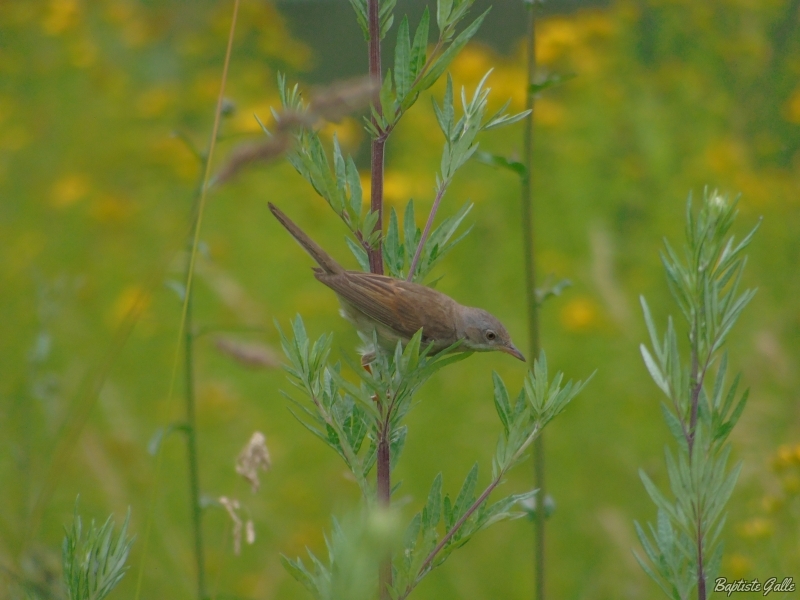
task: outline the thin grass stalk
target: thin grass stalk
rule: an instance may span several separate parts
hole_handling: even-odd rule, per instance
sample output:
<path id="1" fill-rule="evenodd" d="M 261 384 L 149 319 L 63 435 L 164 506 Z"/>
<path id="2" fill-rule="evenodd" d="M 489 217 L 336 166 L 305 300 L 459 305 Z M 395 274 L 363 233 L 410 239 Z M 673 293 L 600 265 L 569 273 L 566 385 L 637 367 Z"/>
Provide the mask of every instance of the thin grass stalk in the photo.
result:
<path id="1" fill-rule="evenodd" d="M 193 294 L 187 289 L 186 308 L 186 316 L 184 344 L 185 398 L 185 429 L 187 449 L 187 465 L 189 477 L 189 490 L 192 528 L 193 532 L 198 596 L 199 600 L 206 598 L 204 550 L 202 526 L 202 511 L 200 503 L 199 466 L 197 454 L 197 448 L 194 373 L 194 336 L 192 313 Z M 187 279 L 189 266 L 187 261 Z"/>
<path id="2" fill-rule="evenodd" d="M 218 137 L 225 91 L 240 1 L 234 0 L 233 11 L 225 55 L 222 74 L 208 150 L 206 154 L 201 186 L 192 228 L 191 245 L 187 270 L 183 305 L 172 369 L 167 400 L 167 410 L 171 407 L 174 401 L 174 392 L 181 349 L 185 341 L 184 336 L 187 329 L 187 318 L 189 314 L 189 300 L 191 296 L 194 271 L 199 243 L 199 237 L 205 208 L 212 161 Z M 142 537 L 142 553 L 137 580 L 134 600 L 139 600 L 141 596 L 149 540 L 154 520 L 156 499 L 163 461 L 163 443 L 157 451 L 153 485 L 149 502 L 146 521 Z"/>
<path id="3" fill-rule="evenodd" d="M 535 248 L 534 213 L 533 206 L 534 199 L 532 182 L 533 178 L 534 111 L 535 103 L 533 88 L 536 72 L 535 35 L 535 14 L 534 1 L 524 0 L 528 11 L 526 58 L 528 75 L 527 80 L 526 108 L 530 111 L 524 122 L 523 159 L 525 166 L 525 174 L 522 179 L 522 196 L 521 200 L 526 290 L 530 360 L 534 360 L 540 353 L 538 303 L 536 295 Z M 544 501 L 546 496 L 545 465 L 544 455 L 545 449 L 544 436 L 540 434 L 535 440 L 533 454 L 534 486 L 539 490 L 537 496 L 537 509 L 535 515 L 535 599 L 541 600 L 545 599 L 545 512 Z"/>

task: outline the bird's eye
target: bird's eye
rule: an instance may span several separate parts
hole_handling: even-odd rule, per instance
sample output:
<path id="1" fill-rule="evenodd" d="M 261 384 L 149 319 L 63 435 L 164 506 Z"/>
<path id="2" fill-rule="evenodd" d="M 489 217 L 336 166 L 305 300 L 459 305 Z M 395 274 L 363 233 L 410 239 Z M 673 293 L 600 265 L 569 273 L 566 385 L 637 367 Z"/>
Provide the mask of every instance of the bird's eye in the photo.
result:
<path id="1" fill-rule="evenodd" d="M 494 341 L 497 337 L 496 333 L 492 330 L 488 330 L 485 334 L 486 339 L 489 341 Z"/>

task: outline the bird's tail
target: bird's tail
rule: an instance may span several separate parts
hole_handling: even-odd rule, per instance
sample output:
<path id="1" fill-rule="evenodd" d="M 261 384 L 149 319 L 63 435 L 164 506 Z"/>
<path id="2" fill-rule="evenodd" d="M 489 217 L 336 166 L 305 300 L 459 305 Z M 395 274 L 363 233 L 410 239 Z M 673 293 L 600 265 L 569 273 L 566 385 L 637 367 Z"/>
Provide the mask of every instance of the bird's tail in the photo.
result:
<path id="1" fill-rule="evenodd" d="M 333 274 L 337 274 L 345 272 L 344 268 L 305 233 L 279 209 L 273 203 L 268 203 L 270 210 L 277 219 L 312 257 L 326 273 Z"/>

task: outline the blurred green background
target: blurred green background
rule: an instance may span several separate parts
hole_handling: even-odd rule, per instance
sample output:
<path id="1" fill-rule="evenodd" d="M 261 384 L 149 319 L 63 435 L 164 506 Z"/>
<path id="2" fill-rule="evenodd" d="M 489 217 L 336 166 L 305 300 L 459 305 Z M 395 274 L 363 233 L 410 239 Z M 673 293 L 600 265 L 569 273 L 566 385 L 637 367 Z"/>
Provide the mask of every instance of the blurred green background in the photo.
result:
<path id="1" fill-rule="evenodd" d="M 657 598 L 661 593 L 636 565 L 633 520 L 653 520 L 656 513 L 636 475 L 640 467 L 664 484 L 663 447 L 669 440 L 658 406 L 660 398 L 640 359 L 638 344 L 646 339 L 637 297 L 644 293 L 661 324 L 674 313 L 659 260 L 663 236 L 680 245 L 686 194 L 711 186 L 740 199 L 739 237 L 763 216 L 744 279 L 760 291 L 729 339 L 732 362 L 752 389 L 748 407 L 733 436 L 734 454 L 745 466 L 730 505 L 723 576 L 800 578 L 800 269 L 800 2 L 796 0 L 617 0 L 606 3 L 554 2 L 543 9 L 536 38 L 541 70 L 577 76 L 540 97 L 536 107 L 535 182 L 539 273 L 572 280 L 574 285 L 542 310 L 542 340 L 552 367 L 578 379 L 599 370 L 589 387 L 546 432 L 548 483 L 558 507 L 548 527 L 548 586 L 554 599 Z M 179 433 L 165 439 L 163 472 L 157 483 L 147 445 L 157 429 L 181 418 L 181 399 L 167 400 L 182 305 L 167 281 L 181 279 L 184 247 L 200 163 L 176 131 L 200 149 L 208 144 L 232 2 L 12 0 L 0 4 L 0 433 L 0 597 L 21 597 L 21 580 L 56 589 L 61 539 L 79 493 L 83 515 L 102 519 L 132 506 L 133 568 L 113 597 L 132 597 L 141 558 L 143 527 L 152 496 L 157 498 L 142 597 L 189 598 L 195 591 L 184 444 Z M 209 334 L 198 339 L 196 356 L 201 488 L 205 497 L 237 497 L 256 527 L 256 542 L 234 557 L 230 520 L 221 509 L 209 509 L 204 518 L 210 591 L 218 597 L 302 599 L 306 592 L 283 571 L 277 555 L 324 554 L 323 530 L 357 504 L 358 492 L 339 459 L 293 420 L 279 391 L 288 387 L 280 369 L 248 370 L 218 352 Z M 344 243 L 344 227 L 288 163 L 254 168 L 209 196 L 194 304 L 197 327 L 257 330 L 228 335 L 278 348 L 273 318 L 284 326 L 299 311 L 313 337 L 334 330 L 336 352 L 350 352 L 358 339 L 337 313 L 336 298 L 311 277 L 309 260 L 269 215 L 266 201 L 276 202 L 344 263 L 355 265 Z M 237 110 L 223 122 L 217 165 L 236 144 L 261 136 L 253 112 L 269 122 L 269 107 L 277 105 L 276 72 L 284 71 L 307 88 L 364 71 L 367 50 L 346 2 L 269 3 L 245 0 L 241 6 L 227 94 Z M 436 472 L 443 471 L 446 490 L 454 493 L 476 459 L 486 483 L 499 426 L 490 395 L 493 368 L 518 390 L 525 368 L 506 355 L 477 355 L 438 374 L 421 393 L 396 479 L 408 518 L 419 508 Z M 473 232 L 439 267 L 439 288 L 465 303 L 485 307 L 501 318 L 521 348 L 527 347 L 517 178 L 477 163 L 459 173 L 442 206 L 449 214 L 471 199 Z M 532 524 L 519 520 L 487 530 L 426 579 L 414 596 L 423 599 L 531 598 L 532 592 Z M 450 67 L 455 84 L 470 90 L 491 66 L 492 105 L 524 103 L 523 0 L 499 0 L 478 37 Z M 386 192 L 388 205 L 400 207 L 411 197 L 427 213 L 443 141 L 424 96 L 388 141 Z M 255 429 L 265 432 L 274 464 L 255 496 L 233 470 L 234 459 Z M 323 128 L 327 140 L 335 130 L 368 179 L 368 143 L 356 117 Z M 482 149 L 518 158 L 523 133 L 518 126 L 484 136 Z M 515 469 L 504 490 L 521 491 L 532 486 L 531 461 Z M 419 16 L 421 3 L 398 1 L 397 13 Z M 131 331 L 126 315 L 139 301 L 142 311 Z M 390 61 L 393 31 L 384 54 Z"/>

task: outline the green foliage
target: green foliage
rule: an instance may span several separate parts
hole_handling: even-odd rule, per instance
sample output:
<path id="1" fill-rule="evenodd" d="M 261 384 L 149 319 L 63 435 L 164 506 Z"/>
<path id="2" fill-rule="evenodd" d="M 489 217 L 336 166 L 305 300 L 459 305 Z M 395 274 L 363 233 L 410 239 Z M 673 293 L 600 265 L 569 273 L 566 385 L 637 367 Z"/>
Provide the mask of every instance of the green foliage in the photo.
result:
<path id="1" fill-rule="evenodd" d="M 735 205 L 717 194 L 705 192 L 702 206 L 696 216 L 692 211 L 691 196 L 687 204 L 686 244 L 682 259 L 666 241 L 666 252 L 662 257 L 671 293 L 688 324 L 690 349 L 688 362 L 681 359 L 676 331 L 670 317 L 664 337 L 660 340 L 648 304 L 641 298 L 644 317 L 653 351 L 641 344 L 641 352 L 646 366 L 655 383 L 668 399 L 661 407 L 669 429 L 678 444 L 677 456 L 666 450 L 667 471 L 674 500 L 667 498 L 642 469 L 640 475 L 648 494 L 658 509 L 658 525 L 645 531 L 637 522 L 636 529 L 649 563 L 637 555 L 640 564 L 670 598 L 681 600 L 688 598 L 692 591 L 713 581 L 720 568 L 723 547 L 719 539 L 725 521 L 724 510 L 741 469 L 740 463 L 728 471 L 727 465 L 731 447 L 726 440 L 743 411 L 748 395 L 746 390 L 736 401 L 739 375 L 725 392 L 727 354 L 720 351 L 733 325 L 754 294 L 754 290 L 738 291 L 746 258 L 743 254 L 757 227 L 735 245 L 733 236 L 724 240 L 736 216 Z M 712 392 L 707 392 L 705 382 L 712 365 L 718 360 L 719 364 Z"/>
<path id="2" fill-rule="evenodd" d="M 62 547 L 63 572 L 69 600 L 101 600 L 107 596 L 123 577 L 127 569 L 125 565 L 134 538 L 126 536 L 130 517 L 130 508 L 116 539 L 114 535 L 114 525 L 111 515 L 99 529 L 92 520 L 88 530 L 84 531 L 81 518 L 77 513 L 77 501 L 72 526 L 66 532 Z"/>
<path id="3" fill-rule="evenodd" d="M 416 225 L 413 200 L 407 203 L 403 221 L 403 241 L 400 240 L 400 229 L 395 208 L 391 209 L 388 229 L 383 241 L 383 250 L 388 274 L 394 277 L 405 279 L 412 262 L 414 253 L 419 244 L 422 232 Z M 473 208 L 473 203 L 466 203 L 456 215 L 445 218 L 431 233 L 424 247 L 413 277 L 411 281 L 423 281 L 431 271 L 471 230 L 471 226 L 450 241 L 465 218 Z M 366 252 L 359 259 L 360 263 L 366 260 Z M 357 248 L 354 244 L 350 249 Z"/>
<path id="4" fill-rule="evenodd" d="M 324 564 L 309 550 L 309 567 L 299 558 L 292 560 L 281 554 L 281 562 L 289 573 L 309 590 L 316 600 L 374 600 L 377 583 L 376 575 L 381 559 L 397 545 L 398 531 L 396 514 L 390 511 L 374 509 L 362 511 L 359 515 L 350 516 L 342 523 L 334 519 L 330 537 L 324 536 L 328 552 L 328 565 Z"/>
<path id="5" fill-rule="evenodd" d="M 404 17 L 399 28 L 394 57 L 394 75 L 388 69 L 380 95 L 381 112 L 372 108 L 371 120 L 365 120 L 365 127 L 372 136 L 377 138 L 391 131 L 405 112 L 416 102 L 420 93 L 430 88 L 444 73 L 453 60 L 479 29 L 488 11 L 482 14 L 453 39 L 457 25 L 463 19 L 474 0 L 463 0 L 454 7 L 452 1 L 439 1 L 437 13 L 439 20 L 440 34 L 431 56 L 426 55 L 431 13 L 426 6 L 411 43 L 408 18 Z M 366 0 L 350 0 L 354 2 Z"/>
<path id="6" fill-rule="evenodd" d="M 363 196 L 359 174 L 352 157 L 344 158 L 335 136 L 333 142 L 333 171 L 318 133 L 312 129 L 302 128 L 293 135 L 296 143 L 287 154 L 287 158 L 292 165 L 313 187 L 318 194 L 324 198 L 357 238 L 364 249 L 374 246 L 380 236 L 380 232 L 374 230 L 379 214 L 362 210 Z M 285 75 L 278 74 L 278 86 L 282 105 L 284 109 L 303 112 L 307 108 L 300 95 L 297 84 L 287 89 Z"/>
<path id="7" fill-rule="evenodd" d="M 340 455 L 353 473 L 369 502 L 373 494 L 366 478 L 375 461 L 378 427 L 388 422 L 393 465 L 401 453 L 407 432 L 402 422 L 411 407 L 414 393 L 435 371 L 466 357 L 468 353 L 428 355 L 431 347 L 420 349 L 421 331 L 404 348 L 398 343 L 393 354 L 379 351 L 368 369 L 352 365 L 361 382 L 355 385 L 342 376 L 339 366 L 324 366 L 330 350 L 330 336 L 324 335 L 312 344 L 307 336 L 302 320 L 298 315 L 293 324 L 294 337 L 290 340 L 281 332 L 282 346 L 291 364 L 286 367 L 291 382 L 310 398 L 313 408 L 292 400 L 304 412 L 304 418 L 295 415 L 301 423 Z M 588 382 L 568 382 L 562 386 L 563 376 L 560 372 L 550 381 L 548 377 L 546 358 L 542 352 L 516 400 L 511 403 L 505 385 L 497 373 L 493 374 L 495 406 L 503 427 L 492 462 L 492 480 L 477 498 L 478 464 L 470 470 L 454 500 L 443 492 L 441 472 L 434 480 L 424 508 L 412 518 L 406 529 L 401 550 L 395 554 L 392 598 L 405 598 L 432 569 L 442 564 L 453 551 L 467 543 L 478 532 L 498 522 L 525 517 L 528 513 L 513 508 L 535 496 L 535 491 L 513 494 L 492 503 L 487 499 L 510 469 L 520 461 L 533 441 L 550 421 L 561 412 Z M 342 564 L 361 565 L 354 557 L 364 552 L 346 544 L 340 528 L 334 523 L 333 542 L 327 542 L 330 557 L 327 566 L 309 552 L 312 570 L 300 560 L 282 559 L 287 571 L 320 599 L 350 598 L 332 592 L 337 577 L 364 585 L 365 578 L 347 572 Z M 369 449 L 358 456 L 366 439 L 370 441 Z"/>
<path id="8" fill-rule="evenodd" d="M 310 407 L 286 395 L 301 411 L 303 418 L 293 411 L 294 416 L 310 431 L 337 452 L 343 459 L 357 480 L 365 497 L 370 499 L 372 492 L 366 478 L 375 463 L 379 428 L 384 421 L 388 422 L 392 461 L 396 461 L 402 451 L 407 429 L 401 422 L 411 408 L 414 394 L 421 385 L 439 369 L 470 356 L 468 352 L 449 354 L 445 352 L 430 356 L 431 347 L 420 348 L 421 331 L 416 334 L 404 348 L 398 343 L 393 354 L 378 351 L 368 370 L 356 365 L 351 365 L 360 382 L 356 385 L 343 377 L 339 363 L 332 366 L 327 363 L 332 339 L 331 335 L 323 335 L 312 344 L 307 336 L 302 318 L 298 315 L 293 323 L 293 336 L 291 340 L 281 331 L 281 345 L 290 363 L 286 368 L 291 383 L 303 391 L 312 403 Z"/>

